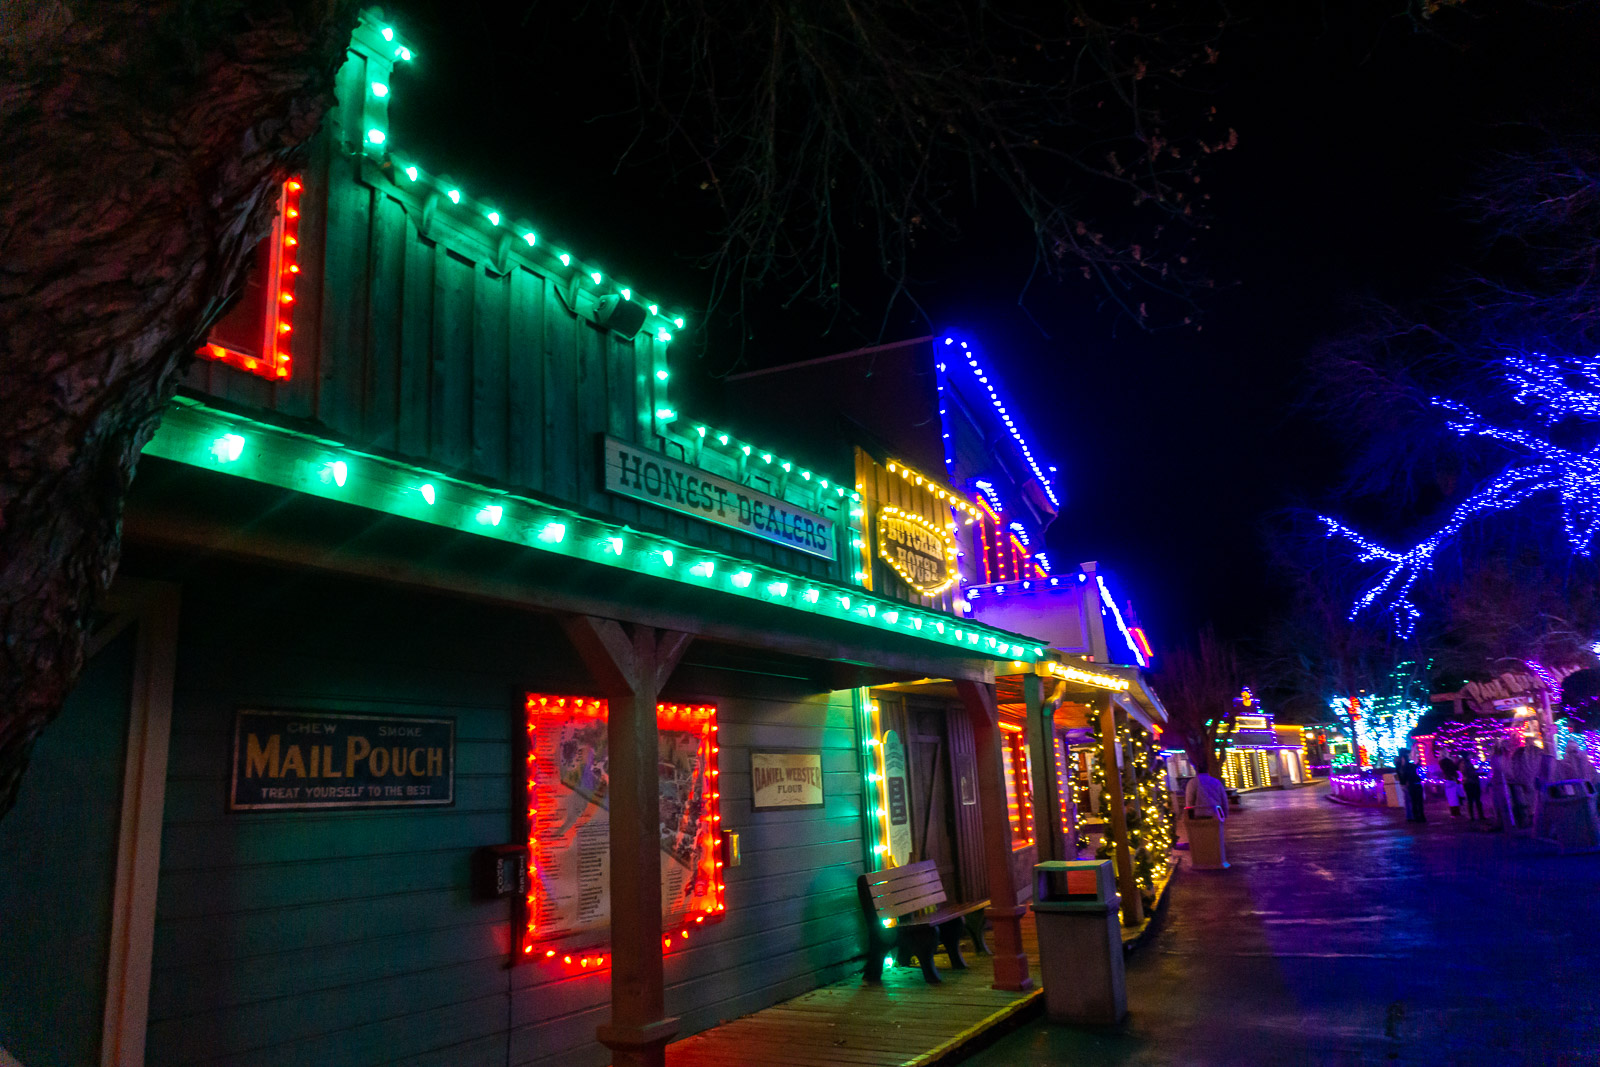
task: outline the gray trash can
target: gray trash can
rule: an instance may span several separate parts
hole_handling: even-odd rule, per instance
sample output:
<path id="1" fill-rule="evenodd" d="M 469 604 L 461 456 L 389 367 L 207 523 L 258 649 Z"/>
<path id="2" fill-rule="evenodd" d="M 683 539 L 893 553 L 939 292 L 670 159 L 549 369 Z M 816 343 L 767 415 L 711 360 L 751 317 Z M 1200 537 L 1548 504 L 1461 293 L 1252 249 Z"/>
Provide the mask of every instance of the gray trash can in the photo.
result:
<path id="1" fill-rule="evenodd" d="M 1579 778 L 1546 783 L 1542 788 L 1535 823 L 1535 836 L 1558 844 L 1563 851 L 1586 851 L 1600 849 L 1600 820 L 1597 816 L 1595 791 L 1592 784 Z"/>
<path id="2" fill-rule="evenodd" d="M 1035 865 L 1035 893 L 1032 905 L 1036 921 L 1047 1016 L 1054 1022 L 1108 1025 L 1120 1022 L 1126 1014 L 1125 972 L 1119 913 L 1120 904 L 1111 860 L 1046 862 Z"/>

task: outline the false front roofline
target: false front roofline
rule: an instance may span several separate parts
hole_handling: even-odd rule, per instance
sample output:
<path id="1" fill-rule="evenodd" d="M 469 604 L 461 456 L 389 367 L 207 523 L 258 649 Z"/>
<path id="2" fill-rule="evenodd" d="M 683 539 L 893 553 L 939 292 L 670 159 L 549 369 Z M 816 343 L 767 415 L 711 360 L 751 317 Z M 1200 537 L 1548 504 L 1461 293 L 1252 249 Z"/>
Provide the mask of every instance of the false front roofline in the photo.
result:
<path id="1" fill-rule="evenodd" d="M 643 329 L 664 347 L 689 325 L 684 311 L 666 308 L 600 267 L 553 243 L 525 218 L 512 215 L 502 202 L 470 195 L 448 176 L 427 169 L 414 154 L 395 146 L 389 134 L 389 108 L 394 98 L 391 75 L 396 64 L 416 62 L 419 54 L 392 24 L 370 9 L 363 12 L 352 36 L 351 51 L 366 62 L 365 75 L 357 81 L 348 75 L 340 77 L 341 117 L 354 149 L 377 166 L 363 174 L 367 182 L 381 181 L 404 200 L 415 200 L 419 219 L 447 219 L 452 226 L 475 231 L 495 252 L 501 266 L 515 260 L 570 287 L 569 305 L 576 309 L 580 290 L 593 300 L 612 299 L 636 304 L 647 313 Z M 653 373 L 653 399 L 649 409 L 657 434 L 690 449 L 714 443 L 748 457 L 759 456 L 763 464 L 842 497 L 853 496 L 837 478 L 829 478 L 738 434 L 695 421 L 684 431 L 677 427 L 684 415 L 671 404 L 668 385 L 672 374 L 663 353 Z"/>

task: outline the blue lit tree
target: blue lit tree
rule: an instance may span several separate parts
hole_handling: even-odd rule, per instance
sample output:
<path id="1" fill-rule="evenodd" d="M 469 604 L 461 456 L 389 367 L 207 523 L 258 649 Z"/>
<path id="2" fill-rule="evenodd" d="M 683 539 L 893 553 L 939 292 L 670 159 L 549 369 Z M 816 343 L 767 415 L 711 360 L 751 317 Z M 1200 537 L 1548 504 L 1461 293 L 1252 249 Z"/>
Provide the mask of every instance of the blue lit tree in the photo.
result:
<path id="1" fill-rule="evenodd" d="M 1356 600 L 1349 615 L 1352 619 L 1368 609 L 1387 610 L 1398 635 L 1411 636 L 1421 613 L 1412 595 L 1418 580 L 1432 570 L 1440 548 L 1458 539 L 1466 525 L 1479 516 L 1531 506 L 1549 507 L 1558 515 L 1570 551 L 1588 557 L 1600 524 L 1600 440 L 1591 434 L 1574 448 L 1557 442 L 1550 431 L 1559 424 L 1600 422 L 1600 361 L 1528 352 L 1504 357 L 1499 366 L 1516 404 L 1524 410 L 1526 427 L 1489 421 L 1463 402 L 1436 396 L 1431 403 L 1448 413 L 1447 427 L 1460 436 L 1493 440 L 1511 453 L 1504 466 L 1457 505 L 1433 533 L 1405 549 L 1389 549 L 1333 518 L 1321 516 L 1329 535 L 1354 544 L 1359 561 L 1380 563 L 1382 573 Z"/>

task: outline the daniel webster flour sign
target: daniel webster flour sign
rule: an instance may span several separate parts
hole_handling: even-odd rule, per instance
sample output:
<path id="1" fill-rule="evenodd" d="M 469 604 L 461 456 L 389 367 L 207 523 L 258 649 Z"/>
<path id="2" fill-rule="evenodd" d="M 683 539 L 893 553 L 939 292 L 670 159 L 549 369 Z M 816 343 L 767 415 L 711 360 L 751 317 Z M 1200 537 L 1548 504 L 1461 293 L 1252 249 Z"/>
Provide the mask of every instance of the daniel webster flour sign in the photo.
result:
<path id="1" fill-rule="evenodd" d="M 818 808 L 824 805 L 821 751 L 801 751 L 751 752 L 752 807 L 757 811 L 786 808 Z"/>
<path id="2" fill-rule="evenodd" d="M 806 553 L 833 560 L 836 554 L 834 521 L 798 508 L 786 501 L 610 437 L 603 438 L 605 490 L 722 525 Z"/>

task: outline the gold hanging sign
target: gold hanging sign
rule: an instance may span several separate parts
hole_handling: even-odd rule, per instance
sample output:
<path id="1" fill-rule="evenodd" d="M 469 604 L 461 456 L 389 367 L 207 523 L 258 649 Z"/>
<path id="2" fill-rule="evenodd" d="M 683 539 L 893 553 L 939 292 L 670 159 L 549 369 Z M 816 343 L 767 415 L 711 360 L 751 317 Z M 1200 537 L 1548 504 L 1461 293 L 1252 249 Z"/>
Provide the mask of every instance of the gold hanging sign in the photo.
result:
<path id="1" fill-rule="evenodd" d="M 878 513 L 876 526 L 879 556 L 916 592 L 925 596 L 936 596 L 951 587 L 958 579 L 956 542 L 949 532 L 926 518 L 893 506 L 884 506 Z"/>

